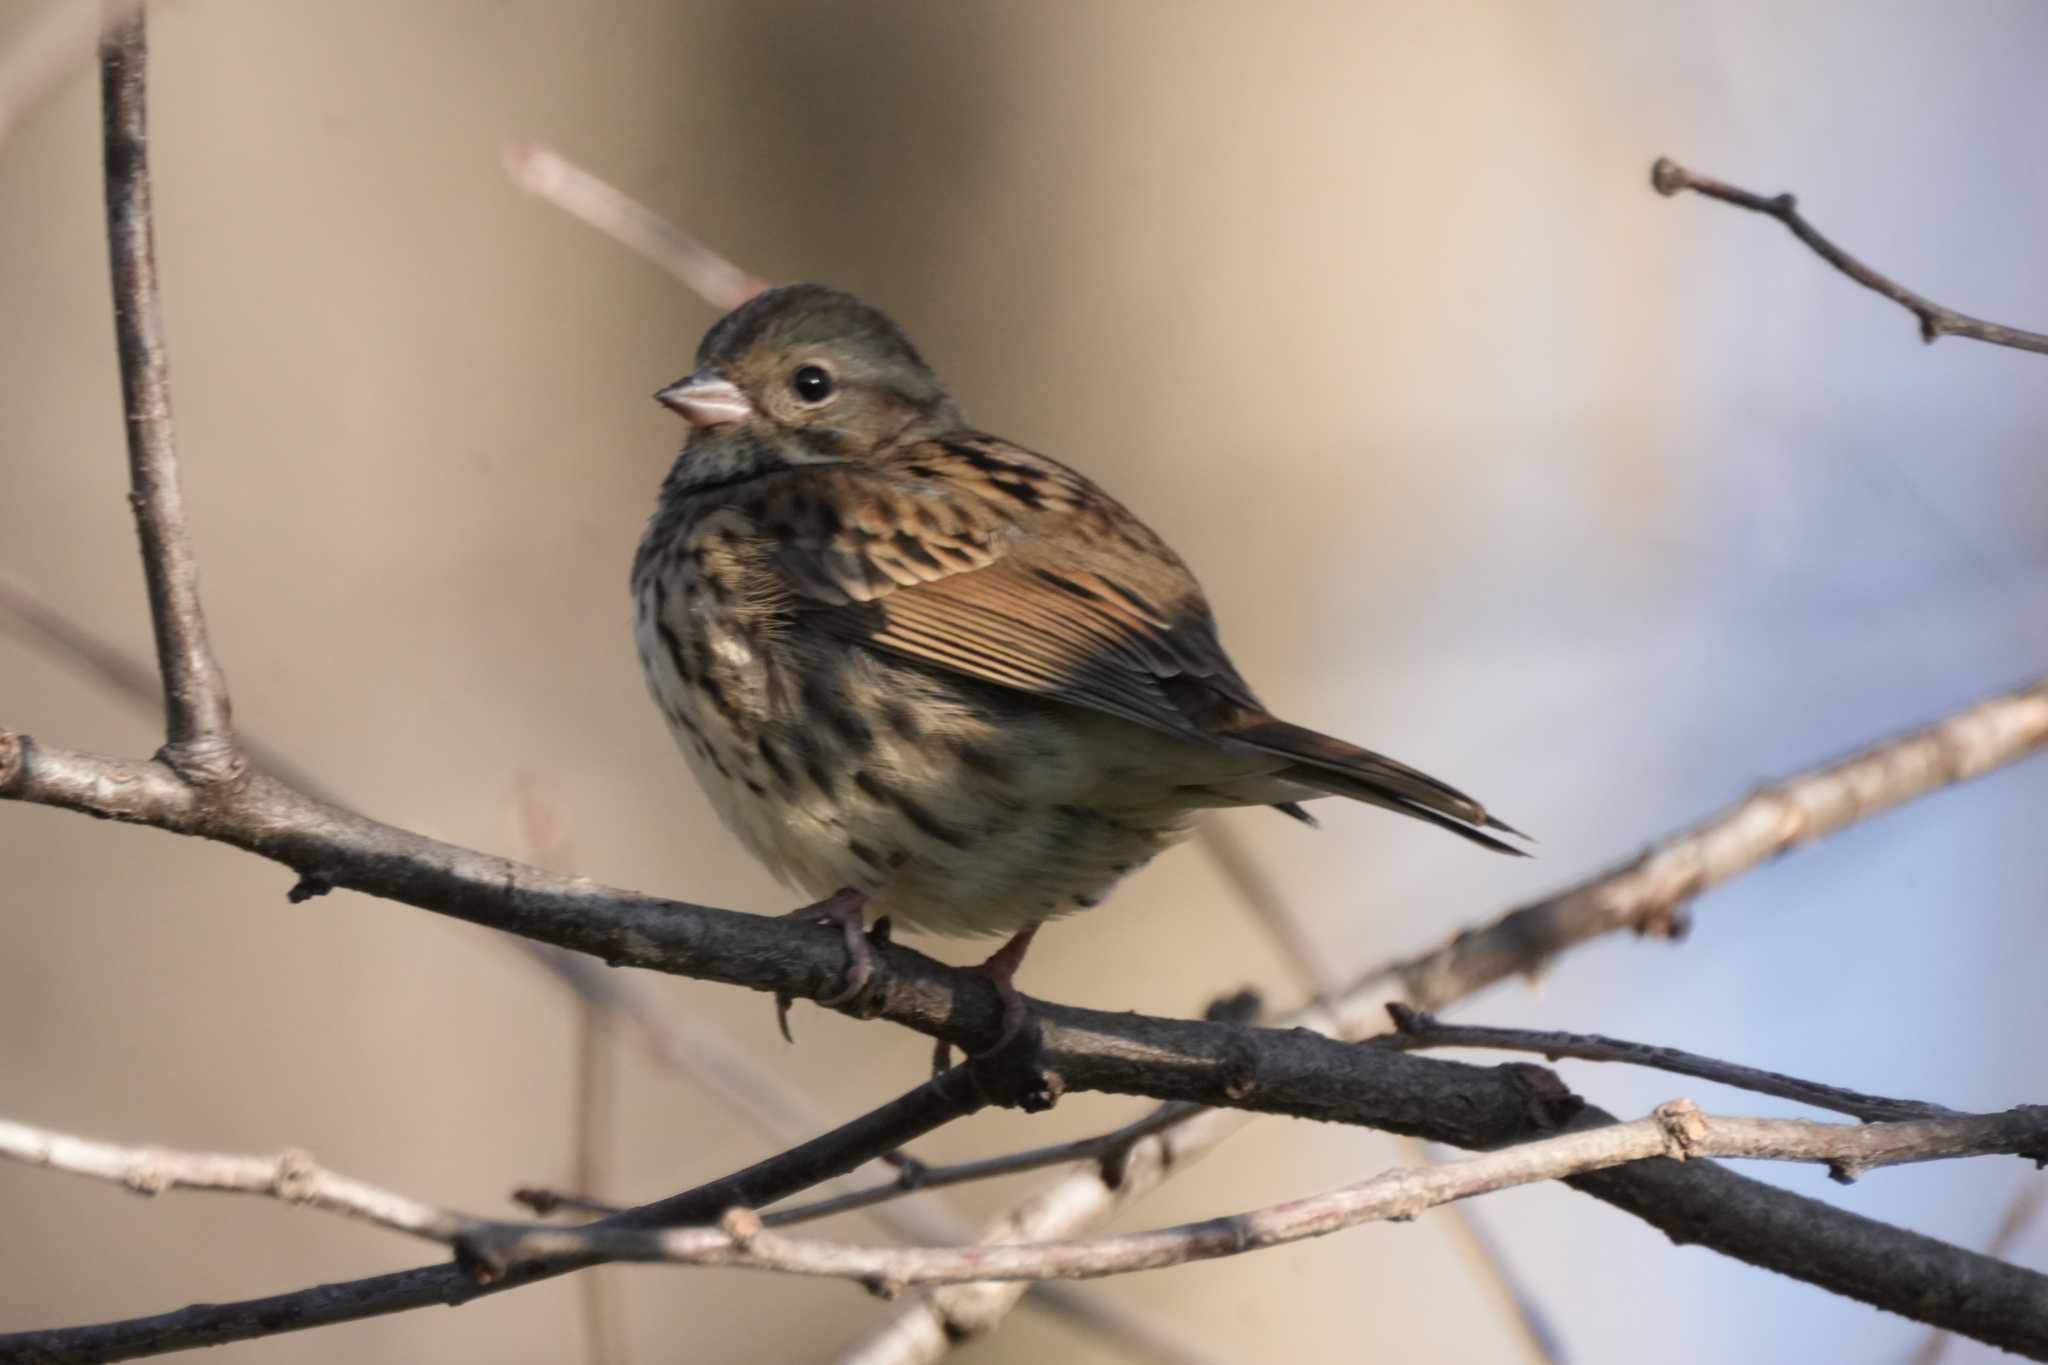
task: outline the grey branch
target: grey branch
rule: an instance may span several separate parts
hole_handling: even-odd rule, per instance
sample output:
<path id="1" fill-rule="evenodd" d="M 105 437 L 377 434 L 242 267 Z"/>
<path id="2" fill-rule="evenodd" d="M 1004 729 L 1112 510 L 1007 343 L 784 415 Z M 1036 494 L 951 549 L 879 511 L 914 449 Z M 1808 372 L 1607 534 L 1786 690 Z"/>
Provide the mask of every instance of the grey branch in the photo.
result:
<path id="1" fill-rule="evenodd" d="M 780 1236 L 744 1207 L 726 1209 L 717 1226 L 665 1230 L 625 1216 L 582 1227 L 482 1222 L 322 1170 L 302 1153 L 257 1157 L 118 1147 L 0 1121 L 0 1155 L 115 1182 L 146 1192 L 183 1188 L 262 1194 L 457 1247 L 493 1277 L 525 1264 L 648 1262 L 745 1268 L 855 1280 L 890 1297 L 909 1286 L 1000 1280 L 1082 1279 L 1132 1273 L 1242 1253 L 1337 1232 L 1372 1220 L 1409 1219 L 1436 1205 L 1535 1181 L 1568 1178 L 1657 1157 L 1677 1161 L 1717 1157 L 1820 1162 L 1837 1169 L 1999 1153 L 2048 1155 L 2048 1107 L 1866 1124 L 1710 1116 L 1679 1099 L 1632 1123 L 1601 1123 L 1504 1150 L 1431 1166 L 1399 1168 L 1323 1194 L 1231 1216 L 1135 1234 L 1067 1242 L 955 1248 L 866 1246 Z"/>
<path id="2" fill-rule="evenodd" d="M 1596 1035 L 1448 1023 L 1395 1002 L 1388 1007 L 1397 1031 L 1374 1040 L 1377 1045 L 1402 1050 L 1449 1047 L 1537 1053 L 1551 1060 L 1566 1058 L 1599 1062 L 1617 1062 L 1695 1077 L 1754 1092 L 1788 1099 L 1869 1121 L 1941 1117 L 1956 1112 L 1931 1103 L 1875 1096 L 1711 1058 L 1673 1048 L 1626 1041 Z"/>
<path id="3" fill-rule="evenodd" d="M 1667 197 L 1688 191 L 1774 218 L 1837 271 L 1913 313 L 1919 321 L 1923 340 L 1930 344 L 1943 336 L 1952 335 L 2039 353 L 2048 353 L 2048 335 L 1990 322 L 1957 312 L 1904 286 L 1856 259 L 1819 232 L 1798 210 L 1795 197 L 1789 193 L 1766 197 L 1690 171 L 1667 158 L 1658 158 L 1651 170 L 1652 186 Z"/>
<path id="4" fill-rule="evenodd" d="M 182 1189 L 252 1194 L 356 1218 L 383 1228 L 446 1243 L 483 1223 L 320 1168 L 308 1153 L 294 1148 L 272 1156 L 234 1155 L 115 1145 L 0 1119 L 0 1158 L 114 1183 L 146 1196 Z"/>
<path id="5" fill-rule="evenodd" d="M 147 88 L 145 17 L 139 10 L 107 33 L 101 44 L 106 209 L 115 321 L 129 452 L 131 492 L 162 677 L 166 718 L 164 758 L 185 780 L 201 785 L 233 784 L 246 767 L 233 747 L 226 682 L 209 642 L 185 516 L 172 423 L 169 382 L 155 264 L 146 118 Z"/>

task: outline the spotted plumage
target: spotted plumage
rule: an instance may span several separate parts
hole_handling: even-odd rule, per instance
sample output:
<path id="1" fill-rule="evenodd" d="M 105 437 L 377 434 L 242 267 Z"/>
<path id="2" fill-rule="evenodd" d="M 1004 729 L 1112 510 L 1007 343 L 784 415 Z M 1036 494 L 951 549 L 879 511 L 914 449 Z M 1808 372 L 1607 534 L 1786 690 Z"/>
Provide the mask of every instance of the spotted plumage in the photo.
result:
<path id="1" fill-rule="evenodd" d="M 777 875 L 819 897 L 847 888 L 864 894 L 870 912 L 943 933 L 1014 933 L 1100 901 L 1118 880 L 1185 834 L 1205 807 L 1292 803 L 1336 793 L 1432 822 L 1490 848 L 1508 848 L 1485 830 L 1505 828 L 1472 799 L 1409 767 L 1270 716 L 1229 661 L 1197 581 L 1169 547 L 1108 494 L 1057 461 L 972 429 L 908 340 L 884 315 L 835 290 L 795 285 L 760 295 L 720 321 L 705 338 L 694 374 L 662 395 L 693 423 L 633 566 L 637 645 L 652 692 L 721 820 Z"/>

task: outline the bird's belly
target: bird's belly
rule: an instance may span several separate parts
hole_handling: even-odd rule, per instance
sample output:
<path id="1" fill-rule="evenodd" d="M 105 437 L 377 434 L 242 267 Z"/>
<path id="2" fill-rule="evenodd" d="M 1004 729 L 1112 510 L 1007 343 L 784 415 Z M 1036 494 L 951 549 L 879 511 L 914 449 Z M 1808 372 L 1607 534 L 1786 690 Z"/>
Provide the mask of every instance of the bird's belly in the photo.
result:
<path id="1" fill-rule="evenodd" d="M 678 744 L 721 821 L 779 878 L 818 898 L 849 885 L 872 893 L 871 913 L 942 934 L 1008 933 L 1098 903 L 1118 880 L 1185 835 L 1194 809 L 1209 803 L 1190 797 L 1170 759 L 1180 742 L 1117 720 L 937 675 L 852 646 L 783 637 L 749 641 L 710 627 L 670 644 L 651 628 L 639 632 L 643 666 Z"/>

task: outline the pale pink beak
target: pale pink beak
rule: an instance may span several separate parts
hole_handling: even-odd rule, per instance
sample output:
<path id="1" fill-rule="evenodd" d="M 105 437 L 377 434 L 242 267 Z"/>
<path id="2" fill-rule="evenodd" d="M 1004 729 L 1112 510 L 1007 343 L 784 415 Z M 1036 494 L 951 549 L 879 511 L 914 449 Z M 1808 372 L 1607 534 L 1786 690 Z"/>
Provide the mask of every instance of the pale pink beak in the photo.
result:
<path id="1" fill-rule="evenodd" d="M 694 426 L 708 428 L 739 422 L 751 416 L 754 410 L 750 402 L 734 384 L 708 371 L 699 371 L 658 391 L 655 396 L 660 402 L 683 417 Z"/>

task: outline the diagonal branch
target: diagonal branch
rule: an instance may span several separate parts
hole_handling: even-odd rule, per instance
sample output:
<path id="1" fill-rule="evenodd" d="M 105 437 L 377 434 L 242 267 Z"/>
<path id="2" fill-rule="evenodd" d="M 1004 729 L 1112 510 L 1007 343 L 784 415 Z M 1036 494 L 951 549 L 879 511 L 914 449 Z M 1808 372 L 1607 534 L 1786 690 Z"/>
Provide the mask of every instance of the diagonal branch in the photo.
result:
<path id="1" fill-rule="evenodd" d="M 2027 351 L 2048 353 L 2048 335 L 1982 320 L 1950 309 L 1900 284 L 1853 257 L 1822 234 L 1797 210 L 1795 197 L 1789 193 L 1766 197 L 1690 171 L 1667 158 L 1659 158 L 1652 166 L 1652 186 L 1667 198 L 1688 190 L 1778 220 L 1802 242 L 1842 274 L 1912 312 L 1919 320 L 1923 340 L 1930 344 L 1943 336 L 1952 335 Z"/>
<path id="2" fill-rule="evenodd" d="M 503 163 L 506 175 L 516 187 L 559 208 L 664 269 L 711 306 L 725 313 L 767 288 L 767 282 L 749 274 L 639 202 L 547 148 L 529 143 L 514 143 L 505 148 Z"/>
<path id="3" fill-rule="evenodd" d="M 128 440 L 131 492 L 165 696 L 166 742 L 162 758 L 186 780 L 201 786 L 235 783 L 246 768 L 233 746 L 226 681 L 209 643 L 186 521 L 173 432 L 168 373 L 154 255 L 151 191 L 147 154 L 146 18 L 138 11 L 102 38 L 101 52 L 106 206 L 115 321 Z"/>
<path id="4" fill-rule="evenodd" d="M 1597 1035 L 1447 1023 L 1394 1001 L 1387 1006 L 1397 1031 L 1372 1040 L 1378 1045 L 1401 1051 L 1447 1047 L 1538 1053 L 1553 1061 L 1562 1058 L 1602 1062 L 1619 1062 L 1708 1080 L 1757 1093 L 1793 1100 L 1868 1121 L 1939 1117 L 1957 1112 L 1936 1104 L 1875 1096 L 1711 1058 L 1673 1048 L 1632 1042 Z"/>

